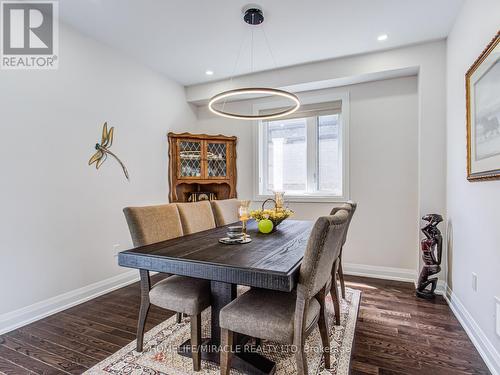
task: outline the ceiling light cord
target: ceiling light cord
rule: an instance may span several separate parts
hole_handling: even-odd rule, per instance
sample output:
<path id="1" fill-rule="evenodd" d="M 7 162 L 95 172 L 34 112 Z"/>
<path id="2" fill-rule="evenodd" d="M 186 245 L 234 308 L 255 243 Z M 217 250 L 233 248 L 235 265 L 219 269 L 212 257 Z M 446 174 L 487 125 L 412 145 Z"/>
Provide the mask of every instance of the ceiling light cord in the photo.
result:
<path id="1" fill-rule="evenodd" d="M 257 120 L 278 118 L 289 115 L 297 110 L 300 106 L 300 102 L 297 96 L 293 93 L 268 87 L 250 87 L 253 81 L 254 65 L 254 28 L 250 28 L 250 72 L 248 80 L 250 85 L 246 87 L 224 91 L 212 97 L 208 104 L 208 109 L 215 114 L 224 117 L 247 120 Z M 263 94 L 278 97 L 285 98 L 293 104 L 270 113 L 253 115 L 225 111 L 225 106 L 229 98 L 238 97 L 245 98 L 246 95 Z M 252 26 L 261 25 L 264 20 L 262 10 L 255 7 L 251 7 L 246 10 L 244 16 L 244 21 Z M 233 80 L 239 62 L 245 41 L 245 38 L 240 47 L 229 83 L 231 87 Z M 262 28 L 266 45 L 268 49 L 275 68 L 278 68 L 275 57 L 270 46 L 270 44 L 264 29 Z M 221 109 L 215 108 L 215 105 L 221 103 Z"/>
<path id="2" fill-rule="evenodd" d="M 251 45 L 250 62 L 250 74 L 254 74 L 253 73 L 253 66 L 254 60 L 253 62 L 254 48 L 254 31 L 252 27 L 251 32 Z M 250 75 L 250 79 L 252 79 L 252 76 Z"/>
<path id="3" fill-rule="evenodd" d="M 244 37 L 240 45 L 237 55 L 235 63 L 232 70 L 229 83 L 230 87 L 232 86 L 233 79 L 235 75 L 239 60 L 240 60 L 243 49 L 244 46 L 247 39 L 248 38 Z M 222 110 L 224 110 L 225 105 L 227 101 L 227 98 L 224 99 L 222 106 Z M 248 33 L 245 33 L 245 37 L 247 34 Z"/>
<path id="4" fill-rule="evenodd" d="M 262 24 L 261 29 L 263 33 L 266 44 L 273 62 L 274 66 L 275 69 L 279 68 L 278 67 L 275 57 L 270 46 L 270 44 L 264 27 Z"/>

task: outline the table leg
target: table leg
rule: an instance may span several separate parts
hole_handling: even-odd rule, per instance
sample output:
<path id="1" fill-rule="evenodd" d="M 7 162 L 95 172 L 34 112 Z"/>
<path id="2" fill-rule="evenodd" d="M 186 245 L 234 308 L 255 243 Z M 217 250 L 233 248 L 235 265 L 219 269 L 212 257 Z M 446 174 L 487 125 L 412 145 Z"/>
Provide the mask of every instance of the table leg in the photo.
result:
<path id="1" fill-rule="evenodd" d="M 212 344 L 216 345 L 220 345 L 221 337 L 221 330 L 219 320 L 219 316 L 221 309 L 229 303 L 236 298 L 237 294 L 236 285 L 222 282 L 215 281 L 211 281 L 211 338 Z"/>
<path id="2" fill-rule="evenodd" d="M 141 269 L 139 270 L 140 274 L 141 284 L 141 300 L 137 331 L 137 341 L 136 350 L 141 353 L 143 349 L 143 341 L 145 325 L 150 306 L 149 293 L 151 286 L 149 271 Z"/>

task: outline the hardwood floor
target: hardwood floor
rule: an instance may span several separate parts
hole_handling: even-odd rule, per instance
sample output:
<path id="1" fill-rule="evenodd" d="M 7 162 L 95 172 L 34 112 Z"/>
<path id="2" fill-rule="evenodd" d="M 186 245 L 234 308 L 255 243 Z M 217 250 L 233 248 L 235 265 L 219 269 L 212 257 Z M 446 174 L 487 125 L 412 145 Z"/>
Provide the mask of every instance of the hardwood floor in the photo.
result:
<path id="1" fill-rule="evenodd" d="M 358 317 L 351 369 L 351 373 L 356 375 L 367 374 L 401 374 L 450 375 L 473 374 L 491 374 L 458 321 L 443 298 L 439 296 L 433 301 L 416 299 L 413 284 L 373 279 L 348 277 L 350 287 L 362 290 L 362 301 Z"/>
<path id="2" fill-rule="evenodd" d="M 409 375 L 414 374 L 437 375 L 486 374 L 490 373 L 479 355 L 444 300 L 440 296 L 434 301 L 423 301 L 415 297 L 413 285 L 406 283 L 346 276 L 347 285 L 363 291 L 356 333 L 351 374 Z M 80 374 L 134 339 L 140 299 L 138 284 L 134 284 L 0 336 L 0 373 L 11 374 Z M 173 314 L 152 305 L 148 318 L 146 329 L 150 329 Z M 160 277 L 156 275 L 152 281 L 158 281 Z"/>

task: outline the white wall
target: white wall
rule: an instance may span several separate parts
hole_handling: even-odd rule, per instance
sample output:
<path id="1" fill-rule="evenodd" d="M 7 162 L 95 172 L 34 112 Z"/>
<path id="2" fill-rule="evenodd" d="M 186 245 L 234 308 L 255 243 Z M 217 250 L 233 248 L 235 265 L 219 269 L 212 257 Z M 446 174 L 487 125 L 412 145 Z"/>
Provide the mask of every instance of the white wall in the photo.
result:
<path id="1" fill-rule="evenodd" d="M 228 88 L 243 87 L 250 84 L 254 86 L 289 87 L 316 84 L 323 87 L 325 83 L 342 81 L 348 78 L 352 80 L 360 80 L 383 74 L 391 74 L 417 69 L 418 75 L 418 213 L 415 217 L 413 226 L 415 233 L 419 233 L 420 217 L 428 213 L 439 213 L 445 216 L 446 206 L 446 155 L 444 151 L 446 147 L 446 100 L 445 96 L 446 86 L 446 41 L 432 42 L 379 52 L 317 62 L 239 77 L 232 79 L 186 87 L 186 95 L 189 102 L 198 103 L 205 101 L 216 93 Z M 414 243 L 413 248 L 416 266 L 420 258 L 419 243 Z M 418 266 L 412 271 L 416 273 Z"/>
<path id="2" fill-rule="evenodd" d="M 1 184 L 0 205 L 2 213 L 0 217 L 0 322 L 2 314 L 125 272 L 117 266 L 112 245 L 120 243 L 123 250 L 132 245 L 121 209 L 128 205 L 166 202 L 168 196 L 167 177 L 167 131 L 181 131 L 195 122 L 195 116 L 185 99 L 184 88 L 114 52 L 108 47 L 87 38 L 62 25 L 60 31 L 60 68 L 56 71 L 0 71 L 0 109 L 2 117 L 0 125 L 0 174 Z M 111 158 L 98 171 L 87 165 L 104 121 L 115 127 L 115 142 L 111 148 L 125 161 L 131 176 L 130 184 L 126 181 L 121 170 Z"/>
<path id="3" fill-rule="evenodd" d="M 466 180 L 466 172 L 465 73 L 500 28 L 500 2 L 496 0 L 469 0 L 465 3 L 448 39 L 447 60 L 447 200 L 449 227 L 449 259 L 448 284 L 457 300 L 462 304 L 478 327 L 478 337 L 482 337 L 489 342 L 478 343 L 489 353 L 490 364 L 500 373 L 500 337 L 495 334 L 495 310 L 494 296 L 500 297 L 500 278 L 499 274 L 500 258 L 500 200 L 499 196 L 500 181 L 477 182 L 471 183 Z M 472 271 L 478 275 L 478 291 L 474 292 L 471 287 Z"/>
<path id="4" fill-rule="evenodd" d="M 303 101 L 313 95 L 320 95 L 350 92 L 350 197 L 360 204 L 352 225 L 349 243 L 345 250 L 344 260 L 345 264 L 360 264 L 378 267 L 391 267 L 413 271 L 417 268 L 415 252 L 418 239 L 415 223 L 418 211 L 418 100 L 417 77 L 412 76 L 299 94 Z M 240 198 L 253 199 L 253 169 L 254 152 L 252 130 L 256 123 L 215 117 L 203 107 L 199 108 L 197 131 L 238 136 L 238 192 Z M 297 219 L 315 219 L 321 215 L 328 214 L 334 203 L 290 203 L 290 207 L 295 210 Z M 237 103 L 240 109 L 251 113 L 251 103 Z"/>

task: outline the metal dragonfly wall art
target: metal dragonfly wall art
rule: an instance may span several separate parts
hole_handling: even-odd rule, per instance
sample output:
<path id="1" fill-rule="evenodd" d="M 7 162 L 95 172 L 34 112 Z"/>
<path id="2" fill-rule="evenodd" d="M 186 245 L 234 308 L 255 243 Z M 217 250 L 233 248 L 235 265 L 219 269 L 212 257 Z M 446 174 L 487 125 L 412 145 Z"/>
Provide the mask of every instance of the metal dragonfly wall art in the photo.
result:
<path id="1" fill-rule="evenodd" d="M 108 132 L 107 122 L 105 122 L 103 126 L 102 134 L 101 143 L 96 143 L 95 148 L 97 150 L 95 154 L 90 158 L 89 163 L 88 161 L 89 166 L 95 163 L 96 169 L 99 169 L 106 159 L 108 155 L 112 156 L 121 166 L 127 180 L 129 180 L 129 174 L 126 167 L 120 159 L 112 152 L 108 149 L 112 146 L 113 141 L 114 127 L 111 127 Z"/>

